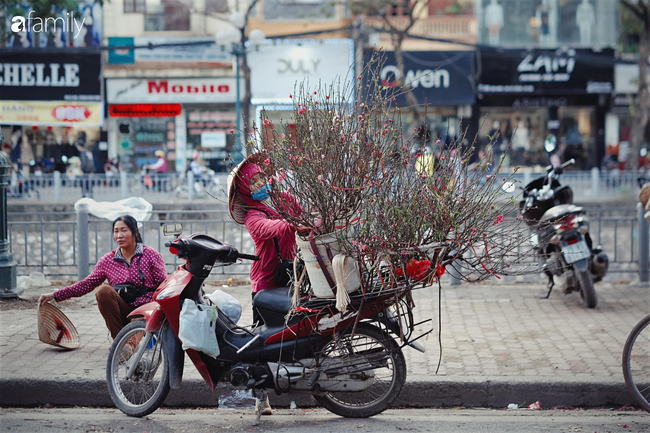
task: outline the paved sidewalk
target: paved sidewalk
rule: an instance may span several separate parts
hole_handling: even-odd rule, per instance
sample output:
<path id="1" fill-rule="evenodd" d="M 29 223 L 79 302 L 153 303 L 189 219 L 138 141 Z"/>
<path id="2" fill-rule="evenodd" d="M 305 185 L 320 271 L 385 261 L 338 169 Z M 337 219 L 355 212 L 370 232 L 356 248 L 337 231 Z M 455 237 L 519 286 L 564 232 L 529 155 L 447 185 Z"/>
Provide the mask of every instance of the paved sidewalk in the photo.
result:
<path id="1" fill-rule="evenodd" d="M 622 349 L 628 334 L 637 322 L 650 312 L 650 288 L 621 284 L 601 283 L 596 286 L 600 304 L 593 311 L 583 308 L 578 294 L 564 295 L 558 290 L 547 300 L 538 299 L 547 291 L 542 283 L 530 284 L 488 284 L 452 286 L 444 283 L 442 290 L 442 360 L 440 371 L 435 375 L 439 357 L 438 340 L 438 286 L 414 291 L 416 321 L 434 318 L 436 331 L 421 341 L 428 351 L 424 354 L 405 347 L 408 371 L 407 386 L 398 404 L 414 406 L 481 406 L 504 407 L 509 403 L 528 404 L 539 400 L 544 407 L 565 405 L 592 406 L 633 402 L 625 387 L 621 366 Z M 75 351 L 66 352 L 39 342 L 36 327 L 36 297 L 52 288 L 27 289 L 21 298 L 32 302 L 18 301 L 25 309 L 7 309 L 6 305 L 0 306 L 1 323 L 0 332 L 0 405 L 40 405 L 48 403 L 62 405 L 111 405 L 105 385 L 105 364 L 110 344 L 106 328 L 96 307 L 93 294 L 64 302 L 59 305 L 77 327 L 81 337 L 81 347 Z M 166 403 L 176 405 L 216 406 L 220 397 L 232 392 L 225 384 L 212 395 L 188 360 L 185 368 L 183 389 L 171 392 Z M 249 285 L 223 289 L 239 299 L 245 309 L 240 323 L 251 323 Z M 293 399 L 300 405 L 314 404 L 307 396 L 273 396 L 275 405 L 286 405 Z"/>

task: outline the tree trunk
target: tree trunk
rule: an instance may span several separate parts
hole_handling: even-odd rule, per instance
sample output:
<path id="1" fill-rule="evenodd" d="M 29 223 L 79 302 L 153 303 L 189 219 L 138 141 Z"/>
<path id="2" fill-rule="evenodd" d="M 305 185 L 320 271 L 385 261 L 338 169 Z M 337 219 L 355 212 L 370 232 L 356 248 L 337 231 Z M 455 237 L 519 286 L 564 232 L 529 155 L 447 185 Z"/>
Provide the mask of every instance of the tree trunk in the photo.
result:
<path id="1" fill-rule="evenodd" d="M 650 115 L 650 96 L 647 77 L 648 71 L 648 61 L 650 53 L 650 21 L 648 15 L 646 15 L 639 42 L 639 82 L 638 101 L 636 105 L 631 129 L 629 150 L 627 158 L 626 168 L 633 170 L 638 169 L 639 153 L 641 147 L 644 142 L 646 128 Z"/>
<path id="2" fill-rule="evenodd" d="M 416 126 L 421 126 L 421 117 L 418 108 L 419 103 L 412 91 L 410 84 L 406 82 L 406 74 L 401 46 L 403 41 L 404 35 L 402 34 L 393 35 L 393 41 L 395 58 L 400 75 L 399 81 L 397 79 L 397 84 L 404 93 L 405 98 L 413 114 L 413 122 Z"/>
<path id="3" fill-rule="evenodd" d="M 253 143 L 249 142 L 250 132 L 250 123 L 251 93 L 251 71 L 247 61 L 247 54 L 244 49 L 242 57 L 242 70 L 245 80 L 245 86 L 244 97 L 241 103 L 243 120 L 244 138 L 245 147 L 248 154 L 252 153 L 254 145 Z"/>

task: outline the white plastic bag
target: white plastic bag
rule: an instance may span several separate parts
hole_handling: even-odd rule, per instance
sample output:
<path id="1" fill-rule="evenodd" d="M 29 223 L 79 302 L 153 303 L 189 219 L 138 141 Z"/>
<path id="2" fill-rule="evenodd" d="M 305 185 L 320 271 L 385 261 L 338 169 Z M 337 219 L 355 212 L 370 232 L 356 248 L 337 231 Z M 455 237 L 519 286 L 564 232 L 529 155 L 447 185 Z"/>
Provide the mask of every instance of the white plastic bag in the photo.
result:
<path id="1" fill-rule="evenodd" d="M 181 340 L 183 350 L 193 349 L 204 353 L 214 358 L 220 354 L 220 351 L 215 331 L 218 315 L 216 306 L 198 305 L 190 299 L 185 299 L 180 315 L 179 332 L 179 339 Z"/>
<path id="2" fill-rule="evenodd" d="M 222 311 L 232 322 L 236 324 L 240 318 L 242 313 L 242 305 L 238 300 L 231 295 L 221 290 L 216 290 L 206 297 Z"/>
<path id="3" fill-rule="evenodd" d="M 75 203 L 75 210 L 78 210 L 78 206 L 83 203 L 88 205 L 88 210 L 91 215 L 111 221 L 123 215 L 132 215 L 138 222 L 149 221 L 153 207 L 153 205 L 141 197 L 132 197 L 125 199 L 112 202 L 97 202 L 90 198 L 82 198 Z"/>

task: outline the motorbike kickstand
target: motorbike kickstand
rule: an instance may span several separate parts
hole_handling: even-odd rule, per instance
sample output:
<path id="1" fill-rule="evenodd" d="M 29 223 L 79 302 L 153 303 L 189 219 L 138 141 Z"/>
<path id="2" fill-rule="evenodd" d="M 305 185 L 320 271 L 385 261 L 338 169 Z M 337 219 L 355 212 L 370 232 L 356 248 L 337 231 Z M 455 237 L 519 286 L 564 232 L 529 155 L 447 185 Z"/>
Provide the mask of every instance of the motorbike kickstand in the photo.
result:
<path id="1" fill-rule="evenodd" d="M 259 399 L 259 405 L 257 409 L 256 419 L 252 425 L 257 427 L 260 423 L 261 416 L 263 411 L 264 403 L 266 400 L 268 396 L 268 391 L 264 389 L 260 390 L 254 390 L 254 393 L 257 394 L 257 398 Z"/>
<path id="2" fill-rule="evenodd" d="M 542 299 L 549 299 L 551 293 L 553 289 L 555 284 L 553 280 L 551 279 L 549 282 L 549 289 L 547 294 L 546 295 L 546 296 L 539 298 Z"/>

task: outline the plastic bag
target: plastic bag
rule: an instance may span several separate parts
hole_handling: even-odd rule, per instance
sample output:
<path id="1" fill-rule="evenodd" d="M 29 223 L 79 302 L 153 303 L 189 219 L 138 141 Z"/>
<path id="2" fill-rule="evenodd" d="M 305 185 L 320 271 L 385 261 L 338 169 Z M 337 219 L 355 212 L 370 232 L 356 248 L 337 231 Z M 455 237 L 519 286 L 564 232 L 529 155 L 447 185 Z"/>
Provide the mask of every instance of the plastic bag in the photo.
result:
<path id="1" fill-rule="evenodd" d="M 240 318 L 242 313 L 242 305 L 238 300 L 231 295 L 221 290 L 215 290 L 214 292 L 206 296 L 209 300 L 219 308 L 232 322 L 236 324 Z"/>
<path id="2" fill-rule="evenodd" d="M 216 326 L 218 315 L 216 306 L 199 305 L 190 299 L 186 299 L 181 310 L 179 324 L 179 339 L 181 340 L 183 350 L 193 349 L 204 353 L 214 358 L 220 354 L 220 351 L 216 335 Z"/>
<path id="3" fill-rule="evenodd" d="M 90 198 L 82 198 L 75 203 L 75 210 L 78 210 L 78 206 L 83 203 L 87 204 L 89 213 L 97 217 L 106 219 L 112 221 L 123 215 L 132 215 L 138 222 L 146 221 L 150 219 L 153 207 L 151 203 L 140 197 L 131 197 L 129 198 L 113 202 L 98 202 Z"/>

